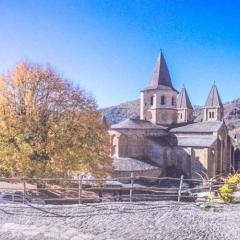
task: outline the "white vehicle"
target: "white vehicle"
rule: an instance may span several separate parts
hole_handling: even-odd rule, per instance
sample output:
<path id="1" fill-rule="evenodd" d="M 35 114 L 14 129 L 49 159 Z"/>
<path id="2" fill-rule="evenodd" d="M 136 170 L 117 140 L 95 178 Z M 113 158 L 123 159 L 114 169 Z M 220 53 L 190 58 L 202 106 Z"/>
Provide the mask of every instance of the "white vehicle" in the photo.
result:
<path id="1" fill-rule="evenodd" d="M 39 204 L 45 204 L 45 201 L 41 199 L 34 198 L 30 196 L 26 196 L 25 199 L 22 192 L 0 192 L 0 204 L 5 203 L 21 203 L 26 202 L 24 203 Z"/>

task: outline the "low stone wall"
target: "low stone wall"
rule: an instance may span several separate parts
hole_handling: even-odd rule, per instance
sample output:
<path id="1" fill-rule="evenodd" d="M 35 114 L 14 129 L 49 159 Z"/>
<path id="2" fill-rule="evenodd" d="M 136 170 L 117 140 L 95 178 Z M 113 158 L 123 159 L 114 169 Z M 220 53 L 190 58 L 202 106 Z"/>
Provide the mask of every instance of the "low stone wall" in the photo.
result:
<path id="1" fill-rule="evenodd" d="M 133 176 L 149 177 L 160 177 L 162 173 L 162 170 L 160 169 L 151 169 L 151 170 L 135 171 L 114 171 L 113 176 L 113 177 L 117 178 L 118 177 L 130 177 L 132 172 L 135 175 Z"/>

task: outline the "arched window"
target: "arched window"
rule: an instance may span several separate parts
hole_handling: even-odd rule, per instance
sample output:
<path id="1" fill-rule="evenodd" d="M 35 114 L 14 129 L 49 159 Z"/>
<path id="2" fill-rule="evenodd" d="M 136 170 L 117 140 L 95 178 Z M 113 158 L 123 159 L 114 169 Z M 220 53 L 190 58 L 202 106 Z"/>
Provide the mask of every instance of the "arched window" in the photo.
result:
<path id="1" fill-rule="evenodd" d="M 118 143 L 118 139 L 116 135 L 112 135 L 111 138 L 111 154 L 112 156 L 116 156 L 117 155 L 117 151 L 116 153 Z"/>
<path id="2" fill-rule="evenodd" d="M 141 158 L 143 156 L 144 152 L 144 145 L 143 138 L 134 134 L 133 135 L 132 134 L 130 138 L 129 136 L 128 151 L 128 156 L 134 158 Z"/>
<path id="3" fill-rule="evenodd" d="M 154 103 L 154 96 L 151 96 L 150 103 L 152 107 Z"/>
<path id="4" fill-rule="evenodd" d="M 144 141 L 143 137 L 138 137 L 138 157 L 143 157 L 144 153 Z"/>
<path id="5" fill-rule="evenodd" d="M 129 156 L 132 157 L 137 157 L 138 155 L 138 136 L 136 135 L 132 135 L 130 139 L 129 146 L 130 146 L 129 149 Z"/>
<path id="6" fill-rule="evenodd" d="M 165 96 L 161 96 L 161 105 L 165 105 Z"/>
<path id="7" fill-rule="evenodd" d="M 220 117 L 222 121 L 223 116 L 223 112 L 221 110 Z"/>
<path id="8" fill-rule="evenodd" d="M 215 112 L 210 111 L 209 114 L 209 118 L 212 119 L 213 119 L 215 114 L 213 113 Z"/>
<path id="9" fill-rule="evenodd" d="M 125 135 L 121 135 L 119 139 L 119 157 L 127 157 L 128 155 L 128 137 Z"/>

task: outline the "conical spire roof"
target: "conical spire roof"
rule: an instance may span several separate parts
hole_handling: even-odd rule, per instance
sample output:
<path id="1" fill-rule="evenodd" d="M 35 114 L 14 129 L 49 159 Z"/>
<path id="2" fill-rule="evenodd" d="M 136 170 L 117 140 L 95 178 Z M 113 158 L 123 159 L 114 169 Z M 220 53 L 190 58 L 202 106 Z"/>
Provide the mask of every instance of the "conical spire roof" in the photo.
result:
<path id="1" fill-rule="evenodd" d="M 193 109 L 192 105 L 189 98 L 187 91 L 185 87 L 184 86 L 178 96 L 177 101 L 177 108 L 182 109 L 182 108 L 187 109 Z"/>
<path id="2" fill-rule="evenodd" d="M 205 107 L 223 107 L 223 106 L 218 90 L 216 85 L 215 82 L 210 92 L 206 102 L 205 105 Z"/>
<path id="3" fill-rule="evenodd" d="M 108 124 L 105 116 L 102 112 L 101 119 L 101 120 L 104 126 L 108 128 Z"/>
<path id="4" fill-rule="evenodd" d="M 164 56 L 162 52 L 160 52 L 157 59 L 154 69 L 149 85 L 146 89 L 158 89 L 159 87 L 163 87 L 172 89 L 172 90 L 176 91 L 173 87 L 171 79 L 169 72 Z"/>

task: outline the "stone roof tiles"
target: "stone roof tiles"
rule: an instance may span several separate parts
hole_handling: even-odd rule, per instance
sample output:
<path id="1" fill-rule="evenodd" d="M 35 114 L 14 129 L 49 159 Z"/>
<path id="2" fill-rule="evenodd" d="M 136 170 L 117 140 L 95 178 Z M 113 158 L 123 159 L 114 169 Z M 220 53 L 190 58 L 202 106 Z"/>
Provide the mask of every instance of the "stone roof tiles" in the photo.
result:
<path id="1" fill-rule="evenodd" d="M 207 122 L 203 122 L 193 123 L 185 125 L 177 125 L 173 126 L 170 130 L 170 132 L 175 133 L 209 133 L 216 132 L 222 127 L 224 123 L 220 121 L 211 121 Z"/>
<path id="2" fill-rule="evenodd" d="M 193 109 L 192 105 L 189 98 L 188 94 L 185 87 L 184 87 L 179 94 L 177 98 L 177 108 L 182 109 Z"/>
<path id="3" fill-rule="evenodd" d="M 141 161 L 136 159 L 130 158 L 114 158 L 113 161 L 113 166 L 115 171 L 139 171 L 159 169 L 160 168 L 149 163 Z"/>
<path id="4" fill-rule="evenodd" d="M 216 142 L 217 138 L 216 136 L 201 136 L 197 135 L 191 136 L 187 135 L 189 136 L 177 136 L 177 142 L 178 146 L 185 147 L 210 147 Z"/>
<path id="5" fill-rule="evenodd" d="M 165 89 L 170 89 L 175 91 L 177 92 L 173 87 L 171 79 L 167 65 L 164 57 L 162 52 L 161 51 L 157 59 L 152 76 L 148 87 L 143 90 L 159 89 L 159 86 L 164 86 L 167 88 Z"/>
<path id="6" fill-rule="evenodd" d="M 162 130 L 166 130 L 167 128 L 163 126 L 157 125 L 154 124 L 150 122 L 145 120 L 133 119 L 129 118 L 131 119 L 127 119 L 119 123 L 115 124 L 111 126 L 111 129 L 151 129 Z"/>
<path id="7" fill-rule="evenodd" d="M 223 107 L 223 106 L 218 90 L 216 84 L 215 86 L 215 82 L 210 92 L 206 102 L 205 104 L 205 108 L 208 107 Z"/>

